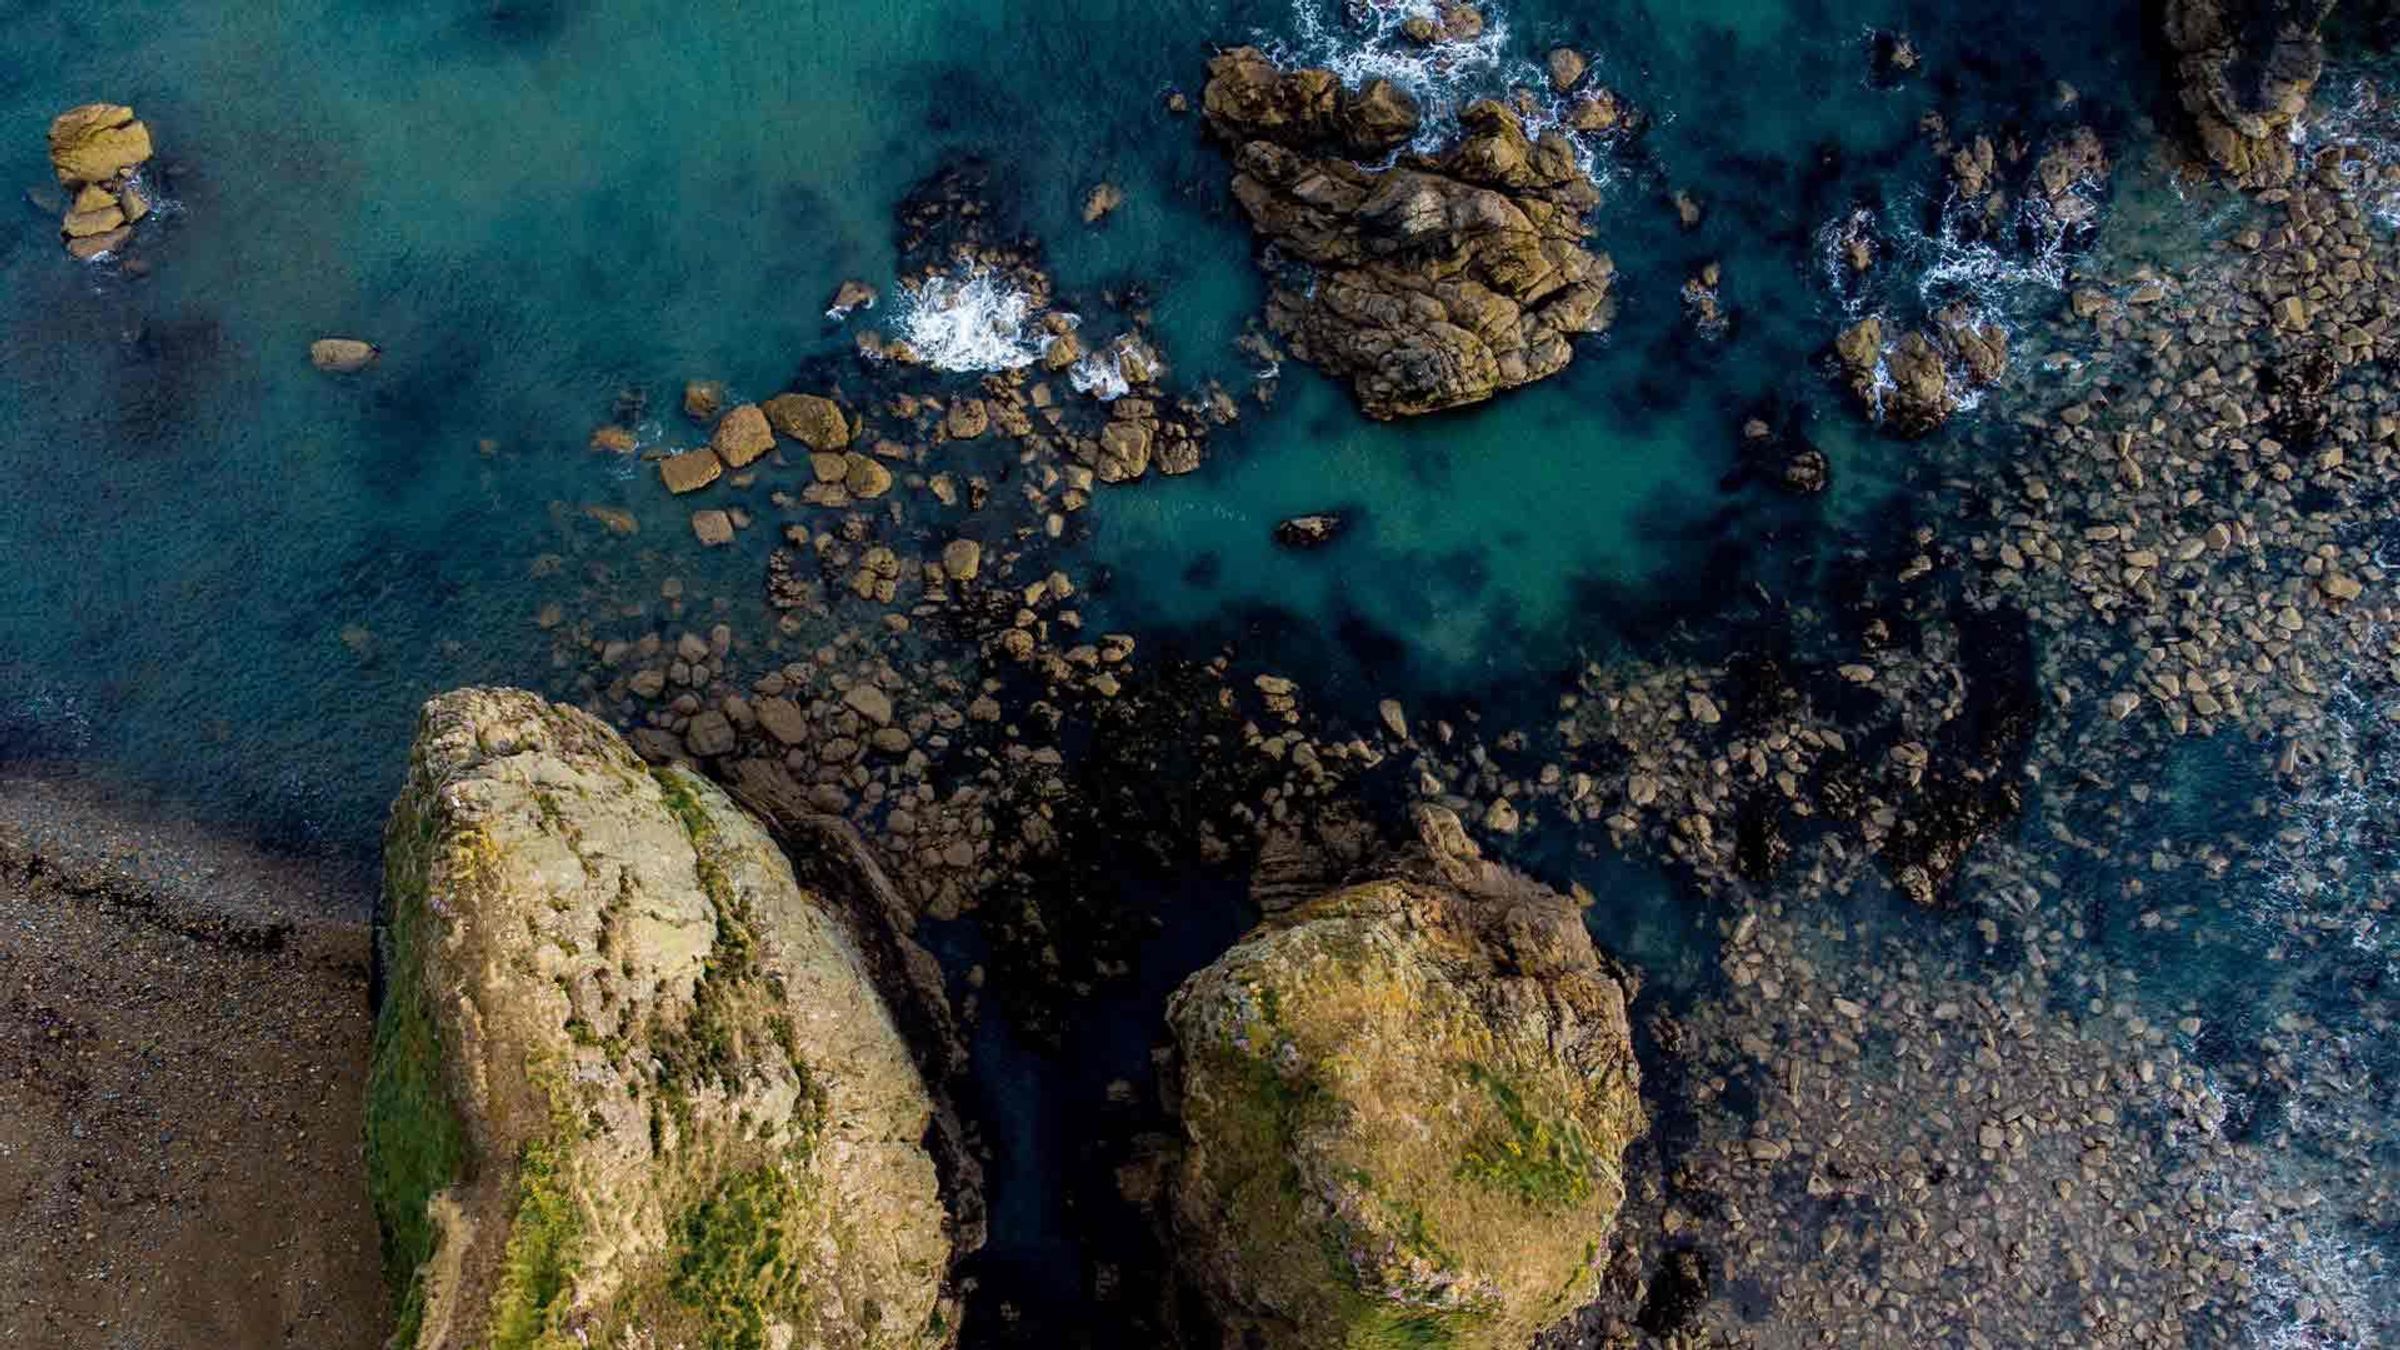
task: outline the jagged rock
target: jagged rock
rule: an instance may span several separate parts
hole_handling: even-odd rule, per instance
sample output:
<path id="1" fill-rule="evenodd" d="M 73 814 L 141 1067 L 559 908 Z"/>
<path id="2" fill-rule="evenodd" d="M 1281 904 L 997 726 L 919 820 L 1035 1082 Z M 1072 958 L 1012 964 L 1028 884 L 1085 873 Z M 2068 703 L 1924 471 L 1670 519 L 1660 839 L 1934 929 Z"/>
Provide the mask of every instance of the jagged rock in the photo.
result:
<path id="1" fill-rule="evenodd" d="M 1585 216 L 1598 197 L 1561 132 L 1529 139 L 1517 114 L 1498 102 L 1481 100 L 1461 112 L 1461 139 L 1438 156 L 1409 155 L 1390 168 L 1367 168 L 1343 156 L 1372 156 L 1413 136 L 1416 118 L 1390 114 L 1369 128 L 1360 109 L 1404 97 L 1369 87 L 1351 95 L 1328 70 L 1279 71 L 1257 50 L 1243 47 L 1216 57 L 1204 101 L 1212 129 L 1233 148 L 1233 194 L 1261 238 L 1313 272 L 1313 284 L 1277 284 L 1270 293 L 1268 321 L 1296 355 L 1353 384 L 1364 411 L 1382 419 L 1464 405 L 1553 374 L 1572 360 L 1572 337 L 1605 328 L 1612 268 L 1606 256 L 1586 251 Z"/>
<path id="2" fill-rule="evenodd" d="M 1588 68 L 1588 60 L 1574 49 L 1561 47 L 1551 50 L 1546 57 L 1546 67 L 1553 89 L 1561 93 L 1568 92 L 1582 79 Z"/>
<path id="3" fill-rule="evenodd" d="M 942 1291 L 952 1247 L 936 1166 L 923 1145 L 934 1109 L 924 1083 L 837 910 L 796 883 L 788 861 L 757 825 L 714 786 L 678 767 L 650 768 L 603 723 L 520 690 L 466 689 L 429 702 L 386 836 L 381 999 L 367 1113 L 370 1176 L 400 1309 L 393 1345 L 418 1348 L 502 1345 L 769 1345 L 844 1350 L 945 1344 L 957 1320 Z"/>
<path id="4" fill-rule="evenodd" d="M 1186 1145 L 1176 1173 L 1172 1212 L 1179 1253 L 1233 1334 L 1286 1350 L 1405 1344 L 1516 1348 L 1595 1294 L 1623 1193 L 1619 1158 L 1644 1125 L 1622 985 L 1592 947 L 1574 903 L 1480 857 L 1455 815 L 1429 807 L 1419 811 L 1420 844 L 1388 878 L 1339 889 L 1280 913 L 1176 992 L 1168 1012 L 1180 1059 L 1179 1106 Z"/>
<path id="5" fill-rule="evenodd" d="M 2317 30 L 2333 8 L 2333 0 L 2166 0 L 2162 13 L 2163 36 L 2174 59 L 2173 80 L 2201 155 L 2245 187 L 2270 187 L 2290 181 L 2298 167 L 2291 134 L 2323 69 L 2323 44 Z"/>
<path id="6" fill-rule="evenodd" d="M 150 159 L 154 152 L 148 127 L 136 119 L 131 107 L 96 102 L 72 109 L 53 120 L 48 137 L 50 158 L 60 184 L 72 188 L 88 184 L 113 184 Z"/>
<path id="7" fill-rule="evenodd" d="M 1278 545 L 1297 550 L 1313 549 L 1329 543 L 1343 531 L 1346 522 L 1339 513 L 1323 512 L 1286 519 L 1275 526 L 1272 537 Z"/>
<path id="8" fill-rule="evenodd" d="M 1881 317 L 1870 315 L 1842 332 L 1834 343 L 1834 357 L 1849 390 L 1872 418 L 1899 436 L 1916 438 L 1941 427 L 1969 395 L 1997 381 L 2007 370 L 2007 334 L 2003 328 L 1956 304 L 1936 313 L 1931 333 L 1912 329 L 1887 342 Z"/>

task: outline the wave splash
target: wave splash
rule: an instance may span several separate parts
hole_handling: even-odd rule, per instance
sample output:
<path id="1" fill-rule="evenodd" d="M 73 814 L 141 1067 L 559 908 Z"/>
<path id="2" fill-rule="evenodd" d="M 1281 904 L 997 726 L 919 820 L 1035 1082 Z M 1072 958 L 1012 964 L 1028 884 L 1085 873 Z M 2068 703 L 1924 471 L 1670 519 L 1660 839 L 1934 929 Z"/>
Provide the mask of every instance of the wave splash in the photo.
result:
<path id="1" fill-rule="evenodd" d="M 981 265 L 968 265 L 956 271 L 902 282 L 894 308 L 895 330 L 925 364 L 944 371 L 973 372 L 1021 369 L 1040 361 L 1052 337 L 1035 326 L 1038 309 L 1033 296 Z"/>

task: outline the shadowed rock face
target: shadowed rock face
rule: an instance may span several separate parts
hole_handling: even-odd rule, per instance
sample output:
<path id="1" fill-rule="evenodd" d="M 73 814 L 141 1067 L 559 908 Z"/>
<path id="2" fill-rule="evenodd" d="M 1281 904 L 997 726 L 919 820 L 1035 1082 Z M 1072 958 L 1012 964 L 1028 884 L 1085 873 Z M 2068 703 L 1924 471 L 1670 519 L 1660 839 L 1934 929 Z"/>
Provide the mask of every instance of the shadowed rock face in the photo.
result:
<path id="1" fill-rule="evenodd" d="M 1574 903 L 1479 857 L 1454 815 L 1430 808 L 1418 818 L 1423 845 L 1389 878 L 1339 888 L 1280 914 L 1182 987 L 1168 1010 L 1181 1061 L 1180 1106 L 1186 1138 L 1172 1210 L 1180 1255 L 1229 1327 L 1281 1350 L 1363 1346 L 1519 1347 L 1593 1296 L 1624 1191 L 1618 1167 L 1624 1146 L 1645 1127 L 1625 1010 L 1626 990 L 1593 949 Z"/>
<path id="2" fill-rule="evenodd" d="M 2333 8 L 2333 0 L 2165 0 L 2162 31 L 2174 57 L 2173 80 L 2199 149 L 2206 159 L 2247 187 L 2269 187 L 2290 181 L 2297 167 L 2291 133 L 2322 71 L 2323 45 L 2318 30 Z"/>
<path id="3" fill-rule="evenodd" d="M 1298 357 L 1352 383 L 1364 412 L 1383 419 L 1469 404 L 1555 373 L 1572 360 L 1572 338 L 1606 328 L 1612 267 L 1607 257 L 1587 250 L 1585 218 L 1598 198 L 1565 137 L 1554 130 L 1529 139 L 1517 115 L 1498 102 L 1480 101 L 1463 110 L 1460 140 L 1437 156 L 1405 154 L 1389 167 L 1371 168 L 1354 161 L 1388 155 L 1414 138 L 1419 112 L 1405 93 L 1380 80 L 1350 91 L 1326 70 L 1282 71 L 1252 47 L 1216 56 L 1202 103 L 1211 126 L 1232 148 L 1234 197 L 1281 261 L 1306 265 L 1306 282 L 1278 282 L 1270 294 L 1267 320 Z"/>
<path id="4" fill-rule="evenodd" d="M 940 1306 L 952 1246 L 934 1165 L 922 1146 L 933 1105 L 843 922 L 807 890 L 760 828 L 708 782 L 675 768 L 651 770 L 601 722 L 517 690 L 467 689 L 429 702 L 386 839 L 385 985 L 368 1106 L 369 1167 L 401 1309 L 398 1346 L 769 1345 L 849 1350 L 946 1344 L 956 1315 Z"/>

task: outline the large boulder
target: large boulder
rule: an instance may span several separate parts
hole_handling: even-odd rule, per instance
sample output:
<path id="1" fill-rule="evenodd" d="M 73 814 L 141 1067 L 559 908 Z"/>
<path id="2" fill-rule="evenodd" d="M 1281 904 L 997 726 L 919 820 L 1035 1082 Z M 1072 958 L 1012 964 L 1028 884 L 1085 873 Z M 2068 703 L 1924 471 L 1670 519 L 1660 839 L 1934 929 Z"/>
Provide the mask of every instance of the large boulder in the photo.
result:
<path id="1" fill-rule="evenodd" d="M 2165 0 L 2161 13 L 2164 39 L 2173 59 L 2172 78 L 2200 154 L 2245 187 L 2271 187 L 2291 180 L 2297 165 L 2292 133 L 2323 70 L 2323 44 L 2318 29 L 2333 8 L 2333 0 Z"/>
<path id="2" fill-rule="evenodd" d="M 1168 1012 L 1178 1050 L 1184 1147 L 1171 1210 L 1180 1254 L 1232 1333 L 1276 1350 L 1415 1345 L 1517 1348 L 1595 1295 L 1623 1192 L 1621 1152 L 1645 1126 L 1621 983 L 1592 947 L 1575 904 L 1479 857 L 1452 814 L 1421 811 L 1422 849 L 1389 878 L 1339 888 L 1281 913 L 1177 991 Z"/>
<path id="3" fill-rule="evenodd" d="M 1308 274 L 1301 280 L 1278 279 L 1270 294 L 1267 319 L 1300 358 L 1352 383 L 1364 412 L 1382 419 L 1465 405 L 1553 374 L 1572 360 L 1572 338 L 1606 328 L 1613 269 L 1607 257 L 1587 250 L 1586 216 L 1599 197 L 1562 131 L 1529 137 L 1517 113 L 1497 101 L 1479 101 L 1461 111 L 1459 138 L 1445 151 L 1372 167 L 1353 160 L 1384 155 L 1415 136 L 1418 111 L 1398 90 L 1375 82 L 1351 92 L 1328 70 L 1281 71 L 1255 48 L 1239 48 L 1214 58 L 1203 102 L 1212 130 L 1232 148 L 1234 196 L 1261 238 Z"/>
<path id="4" fill-rule="evenodd" d="M 788 861 L 758 826 L 710 783 L 676 768 L 650 769 L 603 723 L 520 690 L 464 689 L 429 702 L 387 831 L 382 995 L 367 1112 L 369 1171 L 399 1309 L 397 1347 L 766 1346 L 842 1350 L 947 1344 L 956 1319 L 943 1294 L 952 1245 L 934 1164 L 923 1145 L 933 1104 L 838 912 L 796 883 Z"/>
<path id="5" fill-rule="evenodd" d="M 152 157 L 153 147 L 148 128 L 136 118 L 131 107 L 97 102 L 76 107 L 54 119 L 48 137 L 51 162 L 61 185 L 115 184 Z"/>

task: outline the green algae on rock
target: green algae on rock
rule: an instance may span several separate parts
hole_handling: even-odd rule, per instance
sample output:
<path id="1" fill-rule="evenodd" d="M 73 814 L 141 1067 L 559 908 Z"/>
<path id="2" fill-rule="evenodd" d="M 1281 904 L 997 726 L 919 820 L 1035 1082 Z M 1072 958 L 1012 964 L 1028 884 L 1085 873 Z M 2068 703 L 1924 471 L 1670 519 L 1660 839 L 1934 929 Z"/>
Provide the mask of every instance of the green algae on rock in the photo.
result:
<path id="1" fill-rule="evenodd" d="M 1177 991 L 1168 1013 L 1181 1058 L 1180 1107 L 1186 1139 L 1172 1214 L 1183 1258 L 1233 1331 L 1255 1333 L 1277 1350 L 1435 1346 L 1517 1348 L 1594 1296 L 1624 1192 L 1618 1164 L 1625 1145 L 1645 1127 L 1625 1008 L 1626 990 L 1593 948 L 1574 903 L 1480 857 L 1453 815 L 1427 807 L 1417 817 L 1424 848 L 1393 876 L 1335 890 L 1276 917 Z"/>
<path id="2" fill-rule="evenodd" d="M 933 1103 L 849 933 L 820 898 L 802 889 L 768 835 L 715 787 L 677 768 L 651 770 L 603 723 L 520 690 L 464 689 L 429 702 L 386 838 L 385 982 L 367 1110 L 369 1166 L 404 1348 L 695 1345 L 851 1350 L 948 1344 L 957 1318 L 943 1297 L 952 1243 L 934 1163 L 923 1147 Z"/>

